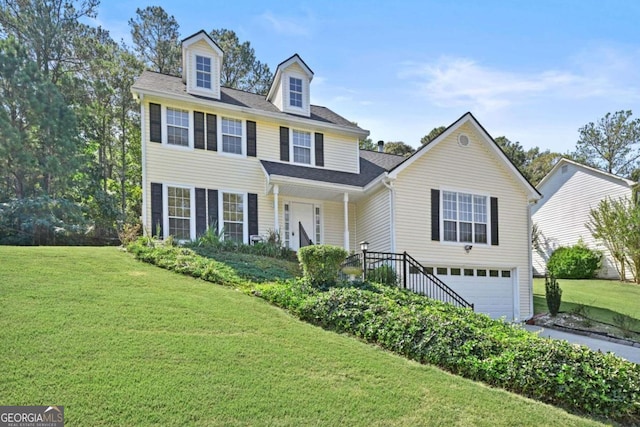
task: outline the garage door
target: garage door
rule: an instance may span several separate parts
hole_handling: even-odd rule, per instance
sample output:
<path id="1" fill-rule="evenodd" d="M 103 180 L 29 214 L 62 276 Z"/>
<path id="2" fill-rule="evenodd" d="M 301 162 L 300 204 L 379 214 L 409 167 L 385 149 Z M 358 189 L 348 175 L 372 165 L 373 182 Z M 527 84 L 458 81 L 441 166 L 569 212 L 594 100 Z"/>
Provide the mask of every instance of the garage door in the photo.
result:
<path id="1" fill-rule="evenodd" d="M 436 276 L 467 301 L 474 304 L 474 311 L 487 314 L 493 318 L 504 318 L 509 321 L 514 320 L 514 284 L 515 278 L 514 269 L 493 268 L 436 267 L 425 269 Z"/>

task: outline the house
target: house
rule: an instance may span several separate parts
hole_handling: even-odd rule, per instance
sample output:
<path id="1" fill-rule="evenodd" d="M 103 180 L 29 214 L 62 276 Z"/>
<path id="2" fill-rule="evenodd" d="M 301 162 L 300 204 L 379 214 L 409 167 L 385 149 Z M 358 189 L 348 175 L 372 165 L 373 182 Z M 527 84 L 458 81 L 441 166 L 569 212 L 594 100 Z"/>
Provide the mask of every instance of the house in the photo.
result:
<path id="1" fill-rule="evenodd" d="M 407 252 L 433 273 L 475 305 L 476 310 L 516 320 L 532 316 L 532 296 L 529 206 L 541 196 L 518 171 L 471 113 L 464 114 L 439 136 L 408 158 L 378 152 L 360 151 L 358 141 L 369 133 L 327 108 L 309 104 L 313 70 L 296 54 L 278 65 L 269 94 L 263 96 L 223 87 L 218 82 L 224 53 L 203 30 L 183 40 L 183 78 L 144 71 L 132 88 L 141 105 L 143 188 L 143 222 L 146 232 L 191 240 L 211 226 L 224 231 L 224 237 L 247 243 L 274 230 L 280 233 L 283 243 L 294 250 L 311 243 L 332 244 L 356 252 L 360 241 L 367 240 L 371 251 Z"/>
<path id="2" fill-rule="evenodd" d="M 532 221 L 537 227 L 539 235 L 539 248 L 533 252 L 534 275 L 544 275 L 546 270 L 546 262 L 554 250 L 561 246 L 573 246 L 581 240 L 590 248 L 603 251 L 603 260 L 602 267 L 597 275 L 601 278 L 616 279 L 620 277 L 610 253 L 594 239 L 586 224 L 590 221 L 590 210 L 597 207 L 602 199 L 632 198 L 635 182 L 564 158 L 562 158 L 536 187 L 545 196 L 532 210 Z"/>

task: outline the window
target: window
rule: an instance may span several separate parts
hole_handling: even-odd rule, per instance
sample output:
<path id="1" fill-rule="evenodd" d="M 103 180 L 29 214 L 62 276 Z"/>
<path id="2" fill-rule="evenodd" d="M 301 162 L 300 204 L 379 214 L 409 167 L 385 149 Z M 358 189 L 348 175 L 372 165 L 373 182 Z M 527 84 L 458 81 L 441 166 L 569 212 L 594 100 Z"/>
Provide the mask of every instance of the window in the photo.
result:
<path id="1" fill-rule="evenodd" d="M 226 153 L 239 154 L 243 154 L 242 131 L 242 121 L 223 117 L 221 120 L 222 144 L 222 151 Z"/>
<path id="2" fill-rule="evenodd" d="M 483 269 L 480 269 L 476 270 L 476 275 L 479 277 L 486 277 L 487 275 L 487 271 Z"/>
<path id="3" fill-rule="evenodd" d="M 238 242 L 244 242 L 244 195 L 236 193 L 222 193 L 222 205 L 224 238 Z"/>
<path id="4" fill-rule="evenodd" d="M 472 269 L 464 269 L 464 276 L 474 276 L 474 270 Z"/>
<path id="5" fill-rule="evenodd" d="M 311 164 L 311 135 L 309 132 L 305 132 L 294 130 L 293 129 L 292 134 L 293 159 L 295 163 Z"/>
<path id="6" fill-rule="evenodd" d="M 442 203 L 444 241 L 472 243 L 487 243 L 487 197 L 465 193 L 460 193 L 444 191 Z"/>
<path id="7" fill-rule="evenodd" d="M 320 207 L 315 207 L 315 242 L 316 244 L 320 244 L 321 238 L 321 224 Z"/>
<path id="8" fill-rule="evenodd" d="M 290 211 L 289 204 L 284 204 L 284 244 L 286 248 L 290 247 Z"/>
<path id="9" fill-rule="evenodd" d="M 211 89 L 211 58 L 202 56 L 196 55 L 196 86 L 200 88 Z"/>
<path id="10" fill-rule="evenodd" d="M 439 267 L 435 269 L 437 270 L 436 271 L 437 275 L 447 275 L 447 268 Z"/>
<path id="11" fill-rule="evenodd" d="M 167 144 L 182 146 L 189 147 L 189 111 L 170 108 L 166 108 L 167 136 Z"/>
<path id="12" fill-rule="evenodd" d="M 191 191 L 189 188 L 175 187 L 167 187 L 167 204 L 168 208 L 169 234 L 179 240 L 191 240 Z"/>
<path id="13" fill-rule="evenodd" d="M 298 107 L 302 108 L 302 79 L 297 78 L 293 77 L 290 77 L 290 86 L 289 90 L 290 98 L 290 106 Z"/>
<path id="14" fill-rule="evenodd" d="M 459 268 L 451 268 L 451 275 L 456 276 L 460 276 L 461 274 L 461 269 Z"/>

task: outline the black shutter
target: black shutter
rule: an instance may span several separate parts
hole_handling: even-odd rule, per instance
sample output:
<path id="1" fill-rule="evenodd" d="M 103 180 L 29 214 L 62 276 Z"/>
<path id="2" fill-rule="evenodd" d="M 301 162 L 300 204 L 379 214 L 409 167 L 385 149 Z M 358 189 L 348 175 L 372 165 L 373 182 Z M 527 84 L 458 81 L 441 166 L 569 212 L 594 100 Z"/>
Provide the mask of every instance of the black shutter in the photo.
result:
<path id="1" fill-rule="evenodd" d="M 207 190 L 208 202 L 208 225 L 210 228 L 214 228 L 215 232 L 218 233 L 222 226 L 218 223 L 218 190 Z"/>
<path id="2" fill-rule="evenodd" d="M 207 224 L 207 215 L 206 194 L 206 190 L 202 188 L 195 188 L 195 209 L 196 213 L 195 217 L 196 223 L 196 236 L 198 237 L 202 235 L 206 232 Z"/>
<path id="3" fill-rule="evenodd" d="M 285 127 L 280 127 L 280 160 L 288 162 L 289 160 L 289 128 Z"/>
<path id="4" fill-rule="evenodd" d="M 163 237 L 162 227 L 163 225 L 163 185 L 160 183 L 151 183 L 151 223 L 150 225 L 151 229 L 150 231 L 152 236 L 155 236 L 161 238 Z"/>
<path id="5" fill-rule="evenodd" d="M 207 130 L 206 134 L 207 144 L 207 150 L 212 151 L 217 151 L 217 119 L 216 115 L 211 114 L 207 114 L 206 116 Z"/>
<path id="6" fill-rule="evenodd" d="M 315 158 L 316 166 L 324 166 L 324 157 L 323 138 L 323 134 L 321 133 L 315 133 Z"/>
<path id="7" fill-rule="evenodd" d="M 499 237 L 498 214 L 498 199 L 495 197 L 490 197 L 491 221 L 491 245 L 499 245 Z"/>
<path id="8" fill-rule="evenodd" d="M 196 111 L 194 111 L 194 145 L 196 149 L 205 149 L 205 139 L 204 118 L 204 113 Z"/>
<path id="9" fill-rule="evenodd" d="M 440 239 L 440 191 L 436 189 L 431 189 L 431 239 L 435 241 L 439 241 Z"/>
<path id="10" fill-rule="evenodd" d="M 247 156 L 256 157 L 257 154 L 256 149 L 257 136 L 256 135 L 256 122 L 247 120 L 246 122 L 247 142 Z"/>
<path id="11" fill-rule="evenodd" d="M 149 106 L 150 130 L 150 141 L 160 143 L 162 142 L 162 129 L 161 112 L 161 108 L 160 104 L 150 103 Z"/>
<path id="12" fill-rule="evenodd" d="M 258 234 L 258 205 L 257 194 L 249 193 L 248 196 L 248 232 L 249 236 Z"/>

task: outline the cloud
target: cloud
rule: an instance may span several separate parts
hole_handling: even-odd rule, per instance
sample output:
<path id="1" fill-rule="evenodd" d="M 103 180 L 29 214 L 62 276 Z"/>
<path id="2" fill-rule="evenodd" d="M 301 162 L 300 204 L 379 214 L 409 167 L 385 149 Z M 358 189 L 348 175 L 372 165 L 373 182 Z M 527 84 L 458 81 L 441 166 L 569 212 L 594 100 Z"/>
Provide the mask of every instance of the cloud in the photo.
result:
<path id="1" fill-rule="evenodd" d="M 270 11 L 267 11 L 258 16 L 260 20 L 268 25 L 272 29 L 279 34 L 293 36 L 309 36 L 311 33 L 309 25 L 305 25 L 305 21 L 309 20 L 291 17 L 277 16 Z"/>
<path id="2" fill-rule="evenodd" d="M 525 72 L 521 73 L 484 66 L 471 59 L 445 56 L 432 63 L 404 63 L 404 67 L 399 74 L 400 78 L 411 81 L 418 88 L 418 94 L 427 98 L 437 107 L 459 107 L 486 112 L 494 112 L 518 105 L 531 103 L 537 99 L 554 100 L 576 100 L 598 97 L 622 97 L 637 96 L 638 92 L 633 90 L 619 80 L 621 63 L 628 67 L 628 60 L 613 60 L 618 57 L 611 50 L 607 51 L 608 63 L 616 66 L 608 67 L 600 61 L 599 67 L 585 67 L 585 61 L 575 70 L 548 70 L 540 72 Z"/>

